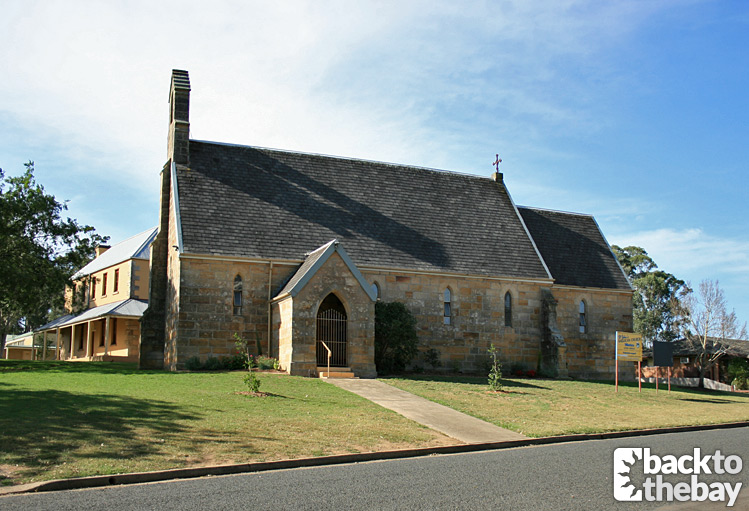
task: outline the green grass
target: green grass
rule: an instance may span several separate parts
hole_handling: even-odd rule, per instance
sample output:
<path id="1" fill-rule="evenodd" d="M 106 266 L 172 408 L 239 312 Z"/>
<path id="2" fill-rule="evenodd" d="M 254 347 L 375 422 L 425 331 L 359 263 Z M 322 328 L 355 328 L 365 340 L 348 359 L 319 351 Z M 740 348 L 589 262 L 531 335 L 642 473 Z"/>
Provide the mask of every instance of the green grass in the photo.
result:
<path id="1" fill-rule="evenodd" d="M 635 383 L 620 384 L 617 394 L 613 382 L 596 382 L 532 379 L 502 380 L 505 391 L 500 393 L 490 392 L 486 378 L 475 377 L 414 376 L 406 378 L 387 378 L 382 381 L 399 388 L 511 430 L 533 437 L 641 429 L 687 425 L 709 424 L 749 420 L 749 394 L 726 393 L 683 388 L 673 386 L 669 395 L 665 385 L 661 385 L 657 395 L 654 384 L 643 385 L 642 394 Z"/>
<path id="2" fill-rule="evenodd" d="M 245 372 L 199 373 L 174 373 L 158 371 L 141 371 L 129 364 L 0 361 L 0 484 L 15 484 L 41 480 L 219 464 L 283 459 L 334 454 L 450 444 L 450 439 L 321 380 L 260 372 L 264 397 L 252 397 L 236 393 L 247 390 L 242 381 Z"/>

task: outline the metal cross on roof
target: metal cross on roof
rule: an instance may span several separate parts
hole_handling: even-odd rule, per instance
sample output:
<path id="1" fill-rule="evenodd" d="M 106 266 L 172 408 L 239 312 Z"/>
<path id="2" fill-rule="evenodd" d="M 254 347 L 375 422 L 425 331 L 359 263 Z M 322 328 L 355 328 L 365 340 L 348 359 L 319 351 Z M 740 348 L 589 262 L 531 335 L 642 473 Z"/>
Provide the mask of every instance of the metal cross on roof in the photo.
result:
<path id="1" fill-rule="evenodd" d="M 502 159 L 500 159 L 498 154 L 496 154 L 496 159 L 494 163 L 493 161 L 493 165 L 495 165 L 497 171 L 499 171 L 499 165 L 502 161 Z"/>

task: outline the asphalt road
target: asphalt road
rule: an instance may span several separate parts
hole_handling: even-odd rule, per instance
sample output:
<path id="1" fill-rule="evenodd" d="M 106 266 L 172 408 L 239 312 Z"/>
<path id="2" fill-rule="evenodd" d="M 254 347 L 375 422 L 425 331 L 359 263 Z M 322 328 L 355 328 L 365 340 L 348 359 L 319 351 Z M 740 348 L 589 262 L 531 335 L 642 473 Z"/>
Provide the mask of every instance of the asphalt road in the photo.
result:
<path id="1" fill-rule="evenodd" d="M 105 488 L 0 497 L 0 510 L 147 510 L 274 509 L 314 510 L 321 509 L 404 509 L 427 510 L 456 509 L 541 510 L 581 510 L 714 509 L 707 504 L 675 504 L 664 507 L 665 502 L 615 502 L 613 495 L 613 452 L 618 447 L 647 447 L 660 456 L 691 454 L 696 446 L 710 455 L 719 448 L 724 455 L 738 455 L 749 464 L 749 427 L 551 445 L 503 450 L 289 470 Z M 705 476 L 704 481 L 742 482 L 743 486 L 737 503 L 732 509 L 749 510 L 749 466 L 736 475 Z M 688 476 L 680 476 L 679 481 L 688 480 Z M 726 509 L 724 503 L 715 509 Z"/>

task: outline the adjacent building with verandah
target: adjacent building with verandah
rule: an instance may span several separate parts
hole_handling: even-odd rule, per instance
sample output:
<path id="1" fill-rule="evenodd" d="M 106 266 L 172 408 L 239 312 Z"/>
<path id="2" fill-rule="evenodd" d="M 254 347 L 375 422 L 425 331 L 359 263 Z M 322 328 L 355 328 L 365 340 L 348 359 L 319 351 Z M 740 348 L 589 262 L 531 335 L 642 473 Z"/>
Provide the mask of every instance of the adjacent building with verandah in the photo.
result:
<path id="1" fill-rule="evenodd" d="M 137 362 L 140 357 L 140 319 L 147 306 L 150 272 L 150 246 L 157 234 L 157 228 L 151 228 L 114 245 L 98 247 L 96 257 L 73 276 L 73 286 L 66 291 L 66 306 L 69 313 L 37 329 L 45 339 L 50 334 L 54 335 L 57 359 L 64 360 L 89 361 L 97 360 Z"/>

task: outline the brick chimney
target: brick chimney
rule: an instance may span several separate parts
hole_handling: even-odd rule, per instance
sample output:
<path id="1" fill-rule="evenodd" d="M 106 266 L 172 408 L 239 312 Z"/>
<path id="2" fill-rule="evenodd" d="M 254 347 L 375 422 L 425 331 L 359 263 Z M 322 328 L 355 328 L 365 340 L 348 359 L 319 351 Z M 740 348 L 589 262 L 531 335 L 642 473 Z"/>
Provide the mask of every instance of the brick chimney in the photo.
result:
<path id="1" fill-rule="evenodd" d="M 169 101 L 170 105 L 170 116 L 168 142 L 168 152 L 167 157 L 175 163 L 180 164 L 189 164 L 189 115 L 190 85 L 188 72 L 183 70 L 173 70 L 172 74 Z"/>
<path id="2" fill-rule="evenodd" d="M 99 257 L 111 247 L 110 245 L 100 245 L 96 247 L 95 251 L 96 257 Z"/>

